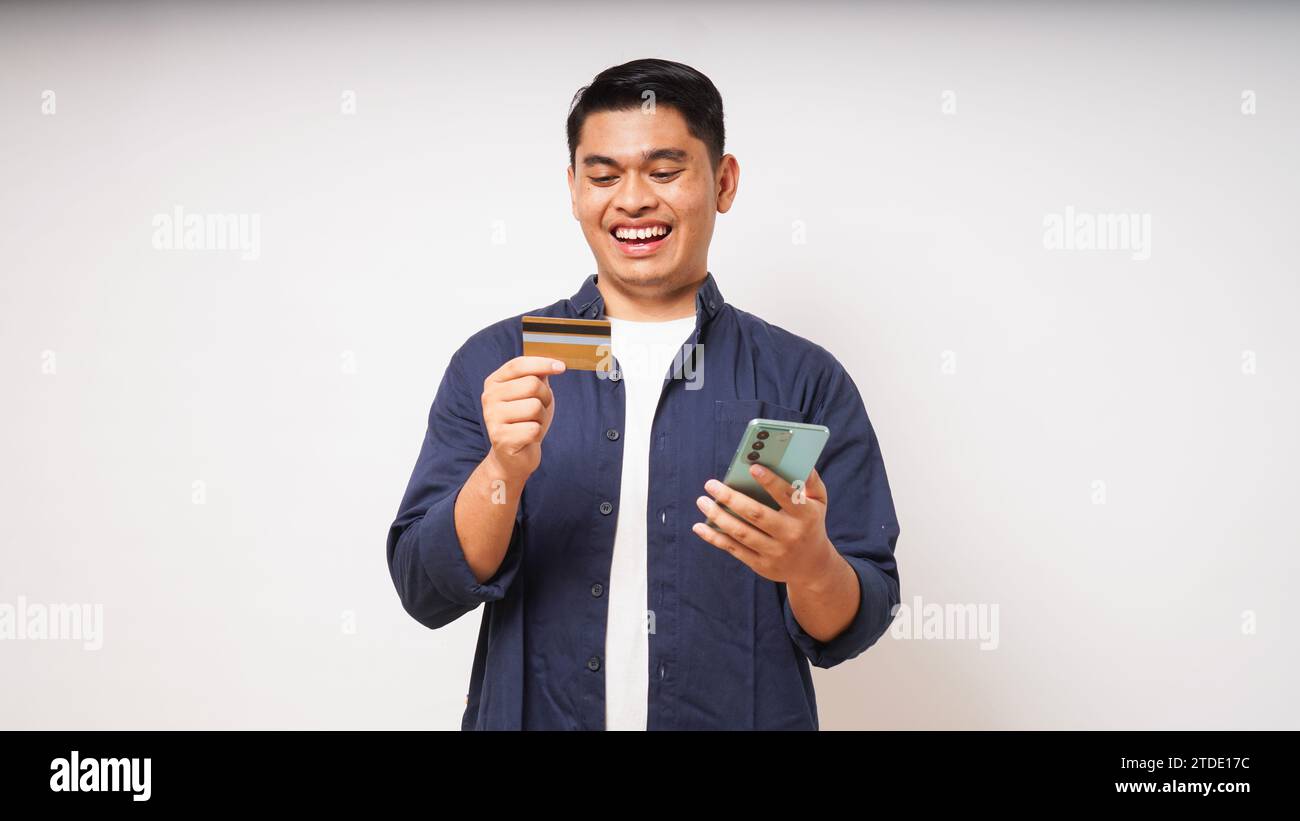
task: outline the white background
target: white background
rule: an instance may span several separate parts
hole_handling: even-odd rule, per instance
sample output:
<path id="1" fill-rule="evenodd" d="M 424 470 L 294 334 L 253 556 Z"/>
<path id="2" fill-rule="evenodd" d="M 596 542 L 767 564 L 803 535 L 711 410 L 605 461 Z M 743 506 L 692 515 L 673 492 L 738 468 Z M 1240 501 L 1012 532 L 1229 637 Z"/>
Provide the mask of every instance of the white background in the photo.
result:
<path id="1" fill-rule="evenodd" d="M 104 648 L 87 652 L 78 641 L 0 641 L 0 728 L 458 728 L 481 610 L 431 632 L 403 612 L 384 563 L 384 540 L 418 452 L 431 400 L 451 351 L 481 326 L 571 295 L 595 267 L 567 203 L 564 121 L 572 94 L 604 67 L 647 55 L 679 60 L 708 73 L 724 95 L 728 143 L 742 167 L 737 205 L 719 219 L 709 264 L 727 301 L 827 347 L 855 377 L 881 441 L 902 530 L 897 550 L 905 602 L 998 605 L 998 649 L 981 651 L 978 641 L 883 639 L 859 659 L 815 674 L 823 728 L 1297 728 L 1297 387 L 1296 151 L 1300 110 L 1297 10 L 1283 5 L 1095 5 L 655 6 L 643 14 L 552 4 L 465 8 L 397 4 L 351 9 L 294 3 L 166 6 L 81 3 L 0 7 L 0 602 L 101 603 Z M 152 218 L 179 205 L 188 212 L 260 214 L 262 255 L 154 249 Z M 1045 249 L 1043 219 L 1065 210 L 1151 214 L 1151 255 Z M 343 92 L 355 92 L 356 115 L 341 114 Z M 1255 92 L 1256 114 L 1242 114 L 1242 91 Z M 56 114 L 42 114 L 43 91 L 55 91 Z"/>

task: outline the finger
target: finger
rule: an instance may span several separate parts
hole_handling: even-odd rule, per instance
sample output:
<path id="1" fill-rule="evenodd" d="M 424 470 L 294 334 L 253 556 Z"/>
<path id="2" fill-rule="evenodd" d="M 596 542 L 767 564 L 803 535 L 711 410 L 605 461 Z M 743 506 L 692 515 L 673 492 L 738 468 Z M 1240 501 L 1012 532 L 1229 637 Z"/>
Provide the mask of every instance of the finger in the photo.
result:
<path id="1" fill-rule="evenodd" d="M 528 421 L 541 421 L 545 412 L 545 407 L 537 397 L 530 397 L 522 399 L 498 403 L 498 421 L 506 423 L 512 423 Z"/>
<path id="2" fill-rule="evenodd" d="M 692 529 L 695 534 L 704 541 L 717 548 L 727 552 L 757 572 L 755 562 L 760 558 L 760 554 L 750 549 L 729 536 L 710 527 L 702 521 L 693 525 Z"/>
<path id="3" fill-rule="evenodd" d="M 697 499 L 697 506 L 709 521 L 733 540 L 759 554 L 773 553 L 779 546 L 771 536 L 755 527 L 708 497 L 703 495 Z M 732 489 L 733 499 L 740 494 Z"/>
<path id="4" fill-rule="evenodd" d="M 760 465 L 751 465 L 750 471 L 756 480 L 780 506 L 782 511 L 796 517 L 804 517 L 809 515 L 810 507 L 807 503 L 809 496 L 806 491 L 798 502 L 794 497 L 795 487 L 774 471 Z"/>
<path id="5" fill-rule="evenodd" d="M 560 360 L 549 357 L 535 356 L 518 356 L 506 362 L 488 377 L 489 382 L 503 382 L 527 375 L 545 376 L 554 374 L 564 370 L 564 363 Z"/>
<path id="6" fill-rule="evenodd" d="M 805 485 L 805 489 L 808 496 L 819 499 L 824 502 L 828 502 L 827 490 L 820 476 L 814 466 Z"/>
<path id="7" fill-rule="evenodd" d="M 759 484 L 781 507 L 783 511 L 794 513 L 794 505 L 790 500 L 793 489 L 790 483 L 770 469 L 758 464 L 754 464 L 749 467 L 750 474 Z"/>
<path id="8" fill-rule="evenodd" d="M 546 378 L 533 375 L 526 375 L 510 381 L 496 384 L 493 394 L 494 398 L 505 401 L 521 399 L 529 397 L 536 397 L 542 400 L 544 406 L 549 406 L 553 400 L 553 393 Z"/>
<path id="9" fill-rule="evenodd" d="M 718 502 L 729 508 L 733 515 L 741 519 L 767 536 L 776 538 L 786 531 L 781 518 L 781 513 L 749 496 L 714 479 L 710 479 L 705 485 L 705 490 Z"/>
<path id="10" fill-rule="evenodd" d="M 825 487 L 822 483 L 814 468 L 810 472 L 809 477 L 801 483 L 791 483 L 792 502 L 800 511 L 804 512 L 815 509 L 807 503 L 814 500 L 820 503 L 822 509 L 826 506 L 828 501 Z"/>

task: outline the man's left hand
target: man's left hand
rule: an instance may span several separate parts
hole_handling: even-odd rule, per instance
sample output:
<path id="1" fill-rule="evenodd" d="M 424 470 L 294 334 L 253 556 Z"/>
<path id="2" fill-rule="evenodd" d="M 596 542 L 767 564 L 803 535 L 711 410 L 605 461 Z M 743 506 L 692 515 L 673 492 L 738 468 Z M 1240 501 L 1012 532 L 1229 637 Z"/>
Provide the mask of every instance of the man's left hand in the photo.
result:
<path id="1" fill-rule="evenodd" d="M 758 465 L 751 465 L 750 473 L 782 509 L 776 510 L 714 479 L 704 484 L 709 496 L 698 497 L 697 504 L 708 520 L 721 529 L 721 533 L 700 522 L 693 526 L 693 531 L 706 542 L 728 552 L 766 579 L 813 589 L 832 578 L 834 563 L 842 558 L 827 536 L 825 522 L 828 500 L 825 486 L 814 468 L 803 487 L 797 488 L 770 470 Z M 731 512 L 720 507 L 718 503 L 725 505 Z"/>

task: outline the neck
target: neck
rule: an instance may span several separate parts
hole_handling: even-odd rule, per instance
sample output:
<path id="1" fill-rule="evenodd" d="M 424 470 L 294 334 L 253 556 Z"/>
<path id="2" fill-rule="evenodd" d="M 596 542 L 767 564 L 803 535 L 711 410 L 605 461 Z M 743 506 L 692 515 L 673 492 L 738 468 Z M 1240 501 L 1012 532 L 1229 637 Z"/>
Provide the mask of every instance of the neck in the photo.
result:
<path id="1" fill-rule="evenodd" d="M 667 321 L 696 315 L 696 295 L 701 284 L 707 276 L 707 272 L 681 285 L 667 286 L 661 283 L 643 286 L 629 285 L 608 274 L 598 274 L 596 286 L 603 297 L 606 317 L 646 322 Z"/>

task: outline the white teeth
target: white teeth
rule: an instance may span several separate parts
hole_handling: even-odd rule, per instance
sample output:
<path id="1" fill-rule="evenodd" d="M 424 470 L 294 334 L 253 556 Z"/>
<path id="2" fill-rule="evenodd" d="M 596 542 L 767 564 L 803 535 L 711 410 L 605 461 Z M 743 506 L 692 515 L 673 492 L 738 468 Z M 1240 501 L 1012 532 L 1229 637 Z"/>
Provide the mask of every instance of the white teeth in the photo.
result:
<path id="1" fill-rule="evenodd" d="M 622 239 L 635 239 L 642 240 L 654 237 L 663 236 L 669 232 L 666 226 L 652 226 L 647 228 L 620 228 L 615 230 L 615 237 Z"/>

